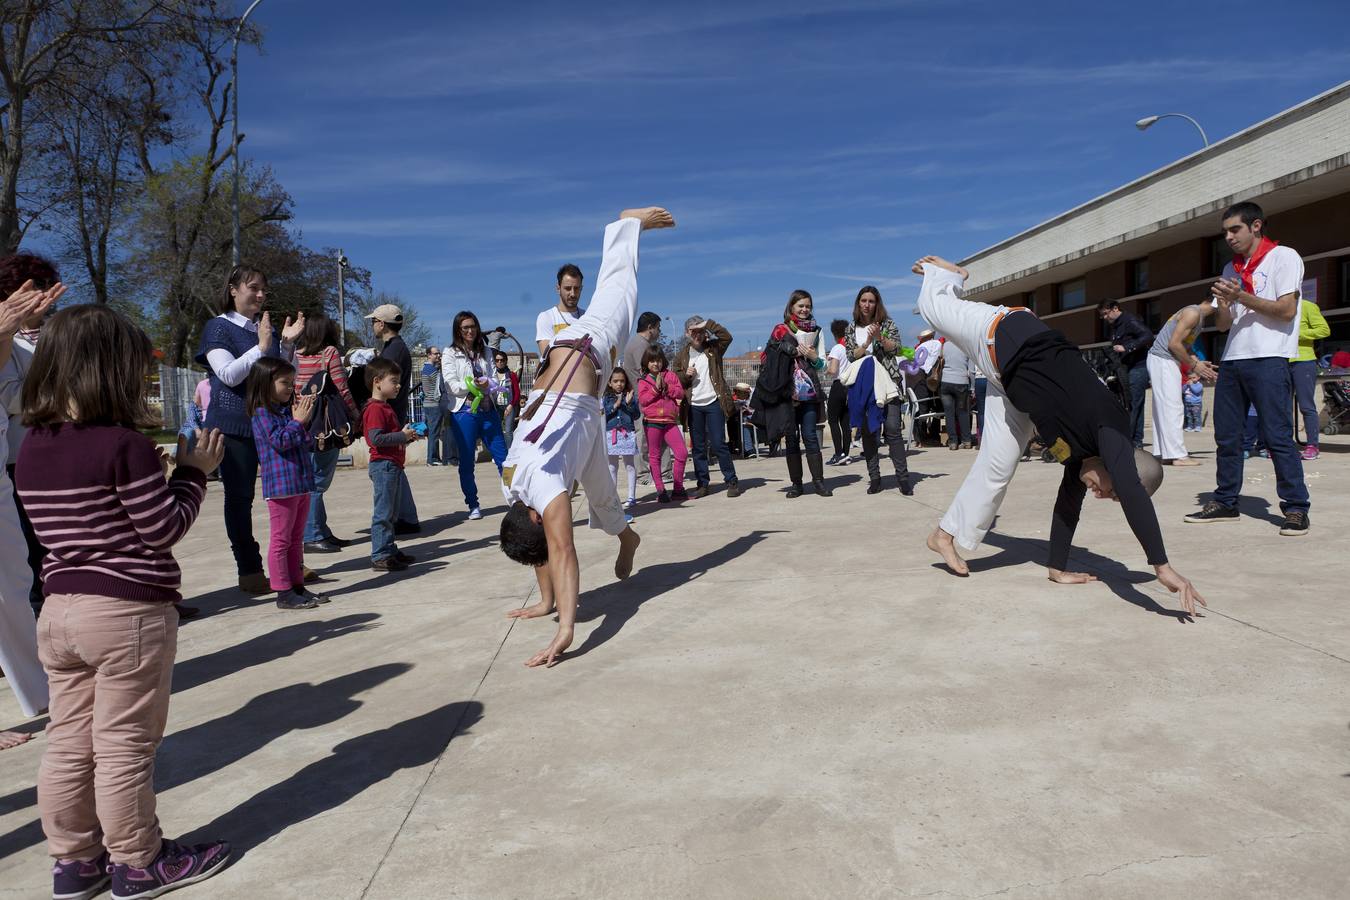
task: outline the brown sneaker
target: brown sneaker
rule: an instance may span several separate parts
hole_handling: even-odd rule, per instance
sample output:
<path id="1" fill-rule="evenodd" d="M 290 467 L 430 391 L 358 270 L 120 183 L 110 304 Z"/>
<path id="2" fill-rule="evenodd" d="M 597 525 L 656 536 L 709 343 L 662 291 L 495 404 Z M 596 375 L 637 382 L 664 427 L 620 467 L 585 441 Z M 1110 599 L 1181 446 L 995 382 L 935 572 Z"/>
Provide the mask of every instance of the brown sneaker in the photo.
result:
<path id="1" fill-rule="evenodd" d="M 709 491 L 707 484 L 698 484 L 690 496 L 695 499 L 700 499 L 706 497 Z"/>
<path id="2" fill-rule="evenodd" d="M 373 560 L 371 567 L 373 571 L 382 572 L 394 572 L 406 570 L 409 566 L 398 558 L 392 556 L 387 558 L 378 560 Z"/>
<path id="3" fill-rule="evenodd" d="M 744 490 L 740 487 L 739 482 L 730 482 L 727 487 L 727 497 L 732 498 L 740 496 Z"/>
<path id="4" fill-rule="evenodd" d="M 303 577 L 303 583 L 309 584 L 318 582 L 320 578 L 318 574 L 307 566 L 302 565 Z"/>
<path id="5" fill-rule="evenodd" d="M 238 585 L 240 590 L 253 594 L 269 593 L 271 589 L 267 575 L 262 571 L 239 576 Z"/>

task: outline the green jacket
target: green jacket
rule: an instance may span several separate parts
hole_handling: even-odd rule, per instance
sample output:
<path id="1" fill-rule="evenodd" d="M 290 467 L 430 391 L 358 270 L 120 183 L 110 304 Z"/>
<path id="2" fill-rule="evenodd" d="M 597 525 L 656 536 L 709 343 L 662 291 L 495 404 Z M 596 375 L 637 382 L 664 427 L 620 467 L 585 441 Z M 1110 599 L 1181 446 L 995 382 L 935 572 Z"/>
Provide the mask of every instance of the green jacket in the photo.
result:
<path id="1" fill-rule="evenodd" d="M 1330 327 L 1316 303 L 1305 299 L 1300 301 L 1299 348 L 1298 354 L 1289 361 L 1294 362 L 1312 361 L 1316 359 L 1313 342 L 1330 336 Z"/>

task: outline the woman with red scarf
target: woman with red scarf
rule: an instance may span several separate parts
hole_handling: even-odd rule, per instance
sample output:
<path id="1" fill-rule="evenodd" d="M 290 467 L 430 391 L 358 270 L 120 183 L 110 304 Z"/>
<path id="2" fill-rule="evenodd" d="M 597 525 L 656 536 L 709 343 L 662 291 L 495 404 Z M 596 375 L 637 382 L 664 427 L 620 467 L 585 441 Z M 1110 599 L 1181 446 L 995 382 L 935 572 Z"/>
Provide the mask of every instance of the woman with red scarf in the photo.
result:
<path id="1" fill-rule="evenodd" d="M 815 490 L 819 496 L 832 496 L 824 481 L 823 464 L 818 428 L 824 396 L 818 372 L 826 366 L 823 333 L 813 318 L 813 299 L 807 291 L 797 289 L 790 296 L 785 308 L 783 322 L 774 328 L 766 345 L 758 381 L 751 402 L 761 417 L 770 443 L 780 438 L 786 438 L 785 454 L 791 484 L 786 494 L 789 499 L 801 496 L 803 479 L 802 444 Z"/>

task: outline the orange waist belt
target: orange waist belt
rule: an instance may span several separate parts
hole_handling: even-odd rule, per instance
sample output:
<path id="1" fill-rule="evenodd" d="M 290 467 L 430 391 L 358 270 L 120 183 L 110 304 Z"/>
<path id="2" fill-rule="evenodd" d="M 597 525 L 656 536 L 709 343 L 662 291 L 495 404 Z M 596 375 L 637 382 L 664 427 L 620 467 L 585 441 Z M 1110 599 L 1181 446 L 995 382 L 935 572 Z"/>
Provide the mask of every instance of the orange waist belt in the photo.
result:
<path id="1" fill-rule="evenodd" d="M 986 345 L 990 358 L 997 375 L 999 370 L 995 349 L 995 337 L 997 328 L 1004 318 L 1009 314 L 1021 311 L 1032 312 L 1028 307 L 1013 307 L 1000 310 L 991 322 L 986 337 Z"/>

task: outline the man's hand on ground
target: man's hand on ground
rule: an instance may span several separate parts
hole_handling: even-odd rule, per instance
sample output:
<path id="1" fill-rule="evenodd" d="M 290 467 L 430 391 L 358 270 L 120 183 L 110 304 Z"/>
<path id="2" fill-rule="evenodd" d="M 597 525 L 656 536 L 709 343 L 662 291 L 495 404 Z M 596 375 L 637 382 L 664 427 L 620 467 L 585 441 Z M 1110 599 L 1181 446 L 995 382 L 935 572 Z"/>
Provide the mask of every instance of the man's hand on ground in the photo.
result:
<path id="1" fill-rule="evenodd" d="M 539 652 L 524 664 L 528 667 L 551 667 L 561 660 L 562 653 L 571 645 L 573 638 L 573 630 L 560 627 L 554 639 L 545 650 Z"/>
<path id="2" fill-rule="evenodd" d="M 1052 568 L 1048 568 L 1048 580 L 1058 584 L 1082 584 L 1095 582 L 1099 580 L 1097 576 L 1086 573 L 1065 571 Z"/>
<path id="3" fill-rule="evenodd" d="M 1196 615 L 1196 606 L 1207 607 L 1207 603 L 1188 579 L 1178 573 L 1168 563 L 1154 567 L 1156 572 L 1159 582 L 1174 594 L 1179 594 L 1183 608 L 1188 615 L 1192 616 Z"/>

